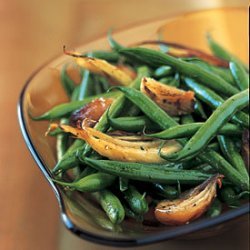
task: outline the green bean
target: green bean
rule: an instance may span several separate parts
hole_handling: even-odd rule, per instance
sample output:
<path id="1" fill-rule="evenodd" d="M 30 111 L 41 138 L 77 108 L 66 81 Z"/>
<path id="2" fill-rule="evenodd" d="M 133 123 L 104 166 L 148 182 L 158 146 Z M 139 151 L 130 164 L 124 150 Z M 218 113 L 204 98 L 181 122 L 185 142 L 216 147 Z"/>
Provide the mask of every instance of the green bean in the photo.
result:
<path id="1" fill-rule="evenodd" d="M 178 88 L 180 85 L 180 77 L 178 73 L 176 73 L 175 76 L 170 76 L 162 78 L 158 80 L 159 82 L 169 86 L 172 86 Z"/>
<path id="2" fill-rule="evenodd" d="M 77 190 L 83 192 L 94 192 L 102 190 L 107 187 L 109 186 L 115 181 L 116 177 L 105 173 L 95 173 L 90 175 L 89 175 L 77 181 L 70 183 L 52 179 L 54 180 L 52 181 L 55 182 L 61 185 L 69 188 L 72 190 Z"/>
<path id="3" fill-rule="evenodd" d="M 165 158 L 171 161 L 176 161 L 186 159 L 191 159 L 205 149 L 205 148 L 211 140 L 211 139 L 215 137 L 221 127 L 228 122 L 235 113 L 243 108 L 248 104 L 249 100 L 249 94 L 248 90 L 245 90 L 231 97 L 227 100 L 220 106 L 216 109 L 208 119 L 198 130 L 191 138 L 188 142 L 183 149 Z"/>
<path id="4" fill-rule="evenodd" d="M 84 100 L 87 97 L 91 96 L 91 89 L 90 87 L 93 83 L 90 78 L 90 72 L 88 70 L 84 70 L 83 75 L 82 81 L 81 81 L 80 85 L 79 94 L 77 100 L 82 101 L 80 100 Z"/>
<path id="5" fill-rule="evenodd" d="M 244 64 L 241 60 L 234 55 L 233 55 L 224 48 L 212 38 L 210 34 L 207 34 L 207 41 L 210 48 L 213 53 L 213 54 L 222 59 L 229 61 L 233 60 L 237 62 L 237 63 L 242 65 L 245 69 L 246 70 L 248 71 L 248 66 Z"/>
<path id="6" fill-rule="evenodd" d="M 86 166 L 82 172 L 76 177 L 74 181 L 77 181 L 89 175 L 96 173 L 96 169 L 92 168 L 93 167 Z"/>
<path id="7" fill-rule="evenodd" d="M 174 68 L 178 72 L 184 75 L 195 79 L 201 82 L 205 85 L 223 94 L 230 96 L 236 94 L 238 90 L 222 78 L 204 69 L 197 65 L 177 59 L 171 56 L 158 51 L 153 50 L 144 48 L 125 48 L 119 50 L 119 53 L 128 57 L 131 58 L 137 59 L 147 64 L 157 66 L 168 65 Z"/>
<path id="8" fill-rule="evenodd" d="M 61 83 L 67 95 L 72 99 L 73 93 L 75 92 L 76 88 L 74 83 L 69 77 L 67 74 L 67 64 L 65 64 L 62 68 L 60 76 L 61 78 Z M 69 137 L 67 133 L 58 133 L 56 136 L 56 144 L 57 160 L 60 160 L 63 156 L 67 150 L 68 144 L 68 137 Z M 60 121 L 60 124 L 68 124 L 68 119 L 64 118 L 63 117 Z"/>
<path id="9" fill-rule="evenodd" d="M 98 76 L 100 77 L 98 77 L 99 83 L 101 86 L 103 92 L 107 92 L 109 90 L 110 86 L 108 80 L 106 78 L 102 77 Z"/>
<path id="10" fill-rule="evenodd" d="M 212 90 L 200 84 L 192 79 L 188 78 L 184 78 L 184 82 L 187 86 L 188 87 L 195 92 L 196 97 L 198 98 L 213 109 L 215 109 L 221 105 L 224 101 L 223 98 L 216 93 Z"/>
<path id="11" fill-rule="evenodd" d="M 78 139 L 73 142 L 73 143 L 62 157 L 57 163 L 53 169 L 52 168 L 52 173 L 56 175 L 63 171 L 73 168 L 79 163 L 79 160 L 77 156 L 78 152 L 83 149 L 82 148 L 85 142 L 83 140 L 79 139 Z"/>
<path id="12" fill-rule="evenodd" d="M 148 97 L 140 92 L 134 89 L 123 87 L 118 87 L 126 96 L 129 99 L 142 110 L 142 112 L 148 116 L 152 120 L 157 123 L 160 127 L 164 129 L 178 125 L 178 123 L 168 115 Z M 222 173 L 234 184 L 240 186 L 244 190 L 249 190 L 249 183 L 242 179 L 241 175 L 234 169 L 232 165 L 228 162 L 216 152 L 210 149 L 198 156 L 200 160 L 209 164 L 214 167 L 217 171 Z M 183 139 L 178 141 L 183 145 L 187 141 Z M 161 152 L 161 157 L 165 158 L 164 156 Z"/>
<path id="13" fill-rule="evenodd" d="M 119 54 L 117 52 L 113 51 L 106 51 L 100 50 L 90 51 L 91 57 L 92 57 L 108 61 L 109 62 L 117 62 L 119 59 Z M 89 56 L 89 53 L 85 53 L 85 54 L 82 55 L 84 56 Z"/>
<path id="14" fill-rule="evenodd" d="M 106 215 L 101 209 L 96 207 L 91 200 L 87 198 L 83 195 L 79 195 L 78 194 L 77 199 L 73 199 L 72 194 L 72 192 L 64 192 L 64 195 L 67 200 L 71 202 L 69 203 L 71 211 L 74 211 L 75 215 L 84 216 L 86 223 L 88 222 L 93 225 L 93 224 L 112 232 L 122 232 L 122 228 L 118 224 L 114 224 L 108 219 Z"/>
<path id="15" fill-rule="evenodd" d="M 215 198 L 212 204 L 209 208 L 207 212 L 206 213 L 207 216 L 212 218 L 220 215 L 222 211 L 222 204 L 219 199 Z"/>
<path id="16" fill-rule="evenodd" d="M 181 163 L 178 164 L 180 164 L 178 169 L 183 170 L 191 169 L 202 164 L 202 163 L 199 159 L 195 158 L 195 159 L 190 160 L 192 161 L 185 161 Z"/>
<path id="17" fill-rule="evenodd" d="M 244 90 L 248 88 L 249 88 L 249 76 L 246 72 L 244 68 L 243 68 L 241 64 L 239 64 L 235 61 L 231 61 L 229 65 L 231 72 L 240 90 Z"/>
<path id="18" fill-rule="evenodd" d="M 107 190 L 103 190 L 96 193 L 93 193 L 92 195 L 100 204 L 103 209 L 106 213 L 110 220 L 113 224 L 120 224 L 124 219 L 125 215 L 125 211 L 122 204 L 121 203 L 117 196 L 116 196 L 111 192 Z"/>
<path id="19" fill-rule="evenodd" d="M 147 117 L 143 116 L 131 117 L 126 117 L 112 118 L 108 116 L 108 112 L 107 114 L 108 117 L 107 117 L 109 124 L 113 129 L 126 131 L 131 132 L 139 132 L 144 130 L 142 129 L 154 130 L 158 130 L 159 128 L 159 126 L 151 121 Z"/>
<path id="20" fill-rule="evenodd" d="M 160 78 L 165 77 L 173 74 L 174 73 L 173 69 L 169 66 L 161 66 L 159 67 L 155 70 L 153 75 L 155 76 L 153 77 Z"/>
<path id="21" fill-rule="evenodd" d="M 131 117 L 131 118 L 138 115 L 140 113 L 140 109 L 135 105 L 131 104 L 125 111 L 125 112 L 122 113 L 129 116 L 127 117 Z"/>
<path id="22" fill-rule="evenodd" d="M 128 189 L 128 185 L 129 181 L 127 178 L 119 177 L 119 187 L 121 192 L 122 192 Z"/>
<path id="23" fill-rule="evenodd" d="M 57 160 L 60 160 L 63 156 L 67 150 L 68 146 L 68 134 L 66 133 L 61 133 L 57 135 L 56 142 L 56 148 L 57 156 Z M 66 124 L 68 123 L 68 119 L 62 118 L 60 122 L 60 124 Z"/>
<path id="24" fill-rule="evenodd" d="M 69 98 L 70 97 L 71 97 L 73 91 L 75 87 L 75 84 L 73 80 L 68 76 L 67 71 L 68 64 L 64 64 L 66 65 L 63 65 L 61 72 L 61 82 L 63 87 L 65 91 Z"/>
<path id="25" fill-rule="evenodd" d="M 78 100 L 79 93 L 80 89 L 80 85 L 77 85 L 74 89 L 71 96 L 71 101 L 74 101 Z"/>
<path id="26" fill-rule="evenodd" d="M 204 164 L 197 166 L 191 169 L 196 170 L 198 170 L 205 173 L 212 174 L 216 174 L 216 170 L 211 166 L 207 164 Z"/>
<path id="27" fill-rule="evenodd" d="M 208 148 L 214 151 L 219 152 L 220 150 L 219 144 L 216 142 L 212 143 L 211 142 L 208 146 Z"/>
<path id="28" fill-rule="evenodd" d="M 109 30 L 107 37 L 108 38 L 108 42 L 110 46 L 113 51 L 118 51 L 123 48 L 124 48 L 123 46 L 118 43 L 118 42 L 113 39 L 112 34 L 112 30 Z"/>
<path id="29" fill-rule="evenodd" d="M 174 77 L 172 76 L 167 76 L 169 77 L 164 77 L 159 79 L 158 81 L 161 83 L 171 86 L 171 83 L 174 81 Z"/>
<path id="30" fill-rule="evenodd" d="M 218 140 L 220 145 L 221 150 L 223 153 L 225 157 L 239 172 L 239 173 L 247 179 L 249 179 L 249 177 L 244 161 L 241 156 L 236 147 L 234 143 L 230 138 L 223 136 L 218 136 Z"/>
<path id="31" fill-rule="evenodd" d="M 94 91 L 96 95 L 103 93 L 102 86 L 100 83 L 99 78 L 99 77 L 94 75 L 93 78 L 94 86 L 93 84 L 94 88 Z"/>
<path id="32" fill-rule="evenodd" d="M 247 179 L 243 178 L 241 174 L 235 169 L 234 169 L 232 165 L 227 161 L 218 153 L 210 149 L 208 149 L 203 153 L 199 155 L 199 159 L 205 162 L 210 165 L 220 173 L 221 173 L 232 183 L 236 186 L 238 186 L 243 190 L 249 190 L 249 182 Z"/>
<path id="33" fill-rule="evenodd" d="M 156 192 L 156 194 L 157 194 L 167 199 L 168 199 L 172 200 L 177 198 L 179 196 L 179 192 L 178 191 L 175 187 L 167 185 L 163 185 L 158 183 L 153 183 L 153 188 Z"/>
<path id="34" fill-rule="evenodd" d="M 71 101 L 75 101 L 79 100 L 79 96 L 81 87 L 82 84 L 81 84 L 76 87 L 75 88 L 73 92 L 71 97 Z M 73 168 L 72 174 L 75 176 L 75 181 L 78 176 L 78 179 L 84 178 L 83 177 L 81 174 L 81 170 L 78 164 L 76 164 Z M 57 160 L 60 161 L 63 157 L 63 156 L 67 151 L 66 149 L 64 152 L 64 153 L 61 158 Z M 68 133 L 63 133 L 67 136 L 69 136 Z"/>
<path id="35" fill-rule="evenodd" d="M 211 72 L 218 75 L 232 85 L 233 84 L 234 86 L 234 80 L 230 72 L 227 68 L 224 68 L 216 67 L 203 61 L 200 59 L 194 58 L 196 59 L 192 58 L 188 61 L 198 65 Z"/>
<path id="36" fill-rule="evenodd" d="M 61 128 L 57 127 L 57 128 L 51 131 L 47 131 L 46 133 L 48 133 L 46 135 L 52 136 L 56 136 L 62 133 L 65 133 Z"/>
<path id="37" fill-rule="evenodd" d="M 193 90 L 198 98 L 208 105 L 213 109 L 215 109 L 219 107 L 224 102 L 223 98 L 210 89 L 203 86 L 199 84 L 193 80 L 189 78 L 185 78 L 184 81 L 187 86 Z M 249 126 L 249 116 L 243 112 L 241 111 L 239 111 L 233 116 L 231 120 L 235 123 L 248 128 Z"/>
<path id="38" fill-rule="evenodd" d="M 240 205 L 237 195 L 235 191 L 232 187 L 225 187 L 220 191 L 220 195 L 222 199 L 228 206 L 233 207 L 238 207 Z"/>
<path id="39" fill-rule="evenodd" d="M 188 137 L 193 136 L 204 124 L 204 122 L 198 122 L 196 123 L 192 123 L 181 125 L 179 125 L 172 127 L 160 132 L 151 134 L 146 134 L 146 136 L 157 138 L 170 140 L 171 139 L 176 139 Z M 233 124 L 227 123 L 222 127 L 218 130 L 218 134 L 223 135 L 227 135 L 231 136 L 234 135 L 241 135 L 242 133 L 242 128 Z"/>
<path id="40" fill-rule="evenodd" d="M 200 101 L 196 99 L 194 108 L 194 112 L 200 116 L 201 118 L 206 119 L 207 119 L 207 116 L 202 105 Z"/>
<path id="41" fill-rule="evenodd" d="M 123 205 L 125 212 L 126 217 L 134 219 L 139 222 L 142 222 L 143 220 L 143 215 L 139 215 L 134 212 L 129 208 L 128 209 L 127 205 L 123 204 Z"/>
<path id="42" fill-rule="evenodd" d="M 177 73 L 176 73 L 173 79 L 173 80 L 168 83 L 167 84 L 167 85 L 172 86 L 178 88 L 180 85 L 180 75 Z"/>
<path id="43" fill-rule="evenodd" d="M 178 180 L 182 184 L 189 184 L 194 185 L 202 182 L 211 176 L 211 175 L 200 172 L 202 171 L 188 170 L 182 170 L 174 169 L 175 165 L 170 163 L 165 165 L 161 164 L 130 163 L 126 162 L 113 161 L 105 160 L 95 160 L 86 157 L 82 159 L 84 163 L 100 171 L 114 175 L 134 180 L 153 182 L 161 183 L 166 184 L 176 184 Z M 177 166 L 181 166 L 178 163 Z"/>
<path id="44" fill-rule="evenodd" d="M 79 109 L 93 100 L 99 98 L 103 97 L 104 98 L 116 98 L 119 94 L 119 93 L 115 91 L 111 91 L 113 92 L 98 94 L 100 95 L 95 95 L 90 97 L 86 97 L 86 98 L 80 101 L 75 101 L 67 103 L 60 104 L 54 107 L 40 116 L 36 117 L 32 117 L 33 120 L 52 120 L 60 118 L 68 115 L 72 112 L 78 109 Z"/>
<path id="45" fill-rule="evenodd" d="M 140 215 L 145 214 L 148 210 L 148 205 L 146 200 L 144 196 L 146 195 L 141 195 L 135 187 L 131 185 L 130 184 L 127 190 L 123 192 L 124 196 L 124 198 L 127 202 L 132 211 Z"/>
<path id="46" fill-rule="evenodd" d="M 184 124 L 194 123 L 195 122 L 192 116 L 193 115 L 188 114 L 190 115 L 183 115 L 181 118 L 181 123 Z"/>
<path id="47" fill-rule="evenodd" d="M 229 70 L 227 69 L 218 67 L 210 66 L 213 73 L 214 71 L 214 74 L 217 74 L 222 78 L 228 82 L 232 85 L 235 86 L 235 83 L 233 78 Z"/>
<path id="48" fill-rule="evenodd" d="M 140 113 L 140 109 L 129 100 L 126 97 L 124 104 L 123 110 L 120 112 L 119 116 L 124 117 L 124 116 L 127 117 L 131 117 L 136 116 Z"/>
<path id="49" fill-rule="evenodd" d="M 82 85 L 82 83 L 76 87 L 75 88 L 73 92 L 71 97 L 71 101 L 74 101 L 81 100 L 80 93 Z M 80 179 L 84 177 L 81 175 L 81 171 L 79 166 L 77 163 L 73 168 L 72 174 L 75 176 L 75 182 L 77 178 Z M 61 158 L 57 160 L 60 161 L 62 159 L 64 154 L 63 154 Z M 68 136 L 68 133 L 66 133 L 64 134 Z M 65 152 L 63 153 L 66 153 L 66 149 Z"/>
<path id="50" fill-rule="evenodd" d="M 136 104 L 141 110 L 143 112 L 153 121 L 158 124 L 163 129 L 169 128 L 171 126 L 175 126 L 177 123 L 164 111 L 153 101 L 145 95 L 144 95 L 139 91 L 135 89 L 131 88 L 117 86 L 115 88 L 123 92 L 129 100 Z"/>

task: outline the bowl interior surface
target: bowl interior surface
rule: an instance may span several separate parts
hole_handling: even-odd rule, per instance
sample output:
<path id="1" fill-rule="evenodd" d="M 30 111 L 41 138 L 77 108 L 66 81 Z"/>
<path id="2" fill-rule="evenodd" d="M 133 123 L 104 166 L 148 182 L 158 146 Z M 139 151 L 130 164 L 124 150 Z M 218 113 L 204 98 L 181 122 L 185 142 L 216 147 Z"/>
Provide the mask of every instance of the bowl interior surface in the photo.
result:
<path id="1" fill-rule="evenodd" d="M 61 86 L 58 72 L 64 63 L 71 61 L 67 56 L 61 56 L 47 64 L 34 73 L 28 81 L 21 95 L 19 110 L 19 117 L 22 131 L 29 148 L 38 165 L 54 190 L 59 202 L 62 212 L 62 218 L 67 228 L 82 237 L 100 243 L 125 246 L 150 243 L 183 235 L 216 225 L 221 231 L 221 223 L 246 214 L 249 208 L 246 204 L 238 209 L 228 211 L 218 217 L 211 219 L 204 218 L 187 225 L 176 227 L 145 225 L 127 220 L 121 226 L 115 226 L 110 223 L 103 212 L 97 207 L 85 196 L 76 192 L 72 193 L 61 188 L 49 180 L 51 175 L 49 170 L 55 165 L 56 161 L 55 142 L 54 138 L 45 137 L 45 133 L 49 125 L 49 121 L 34 121 L 30 118 L 30 114 L 34 116 L 40 115 L 54 106 L 60 103 L 67 102 L 68 100 Z M 208 51 L 205 39 L 205 35 L 208 31 L 222 44 L 231 51 L 238 55 L 242 60 L 247 61 L 247 8 L 230 8 L 225 9 L 206 10 L 183 15 L 176 17 L 170 17 L 123 30 L 114 34 L 115 39 L 125 45 L 133 44 L 140 41 L 156 39 L 160 37 L 164 40 L 178 42 Z M 104 37 L 83 45 L 78 50 L 82 52 L 97 49 L 104 49 L 108 48 L 107 39 Z"/>

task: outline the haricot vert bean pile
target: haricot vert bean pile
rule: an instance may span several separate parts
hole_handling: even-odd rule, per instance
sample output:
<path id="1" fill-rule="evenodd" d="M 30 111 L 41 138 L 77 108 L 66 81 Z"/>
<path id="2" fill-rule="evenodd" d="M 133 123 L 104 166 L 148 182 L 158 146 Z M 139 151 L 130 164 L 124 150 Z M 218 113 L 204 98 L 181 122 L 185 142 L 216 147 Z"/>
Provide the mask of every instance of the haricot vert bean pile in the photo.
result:
<path id="1" fill-rule="evenodd" d="M 112 51 L 94 51 L 81 54 L 65 50 L 64 53 L 72 57 L 72 62 L 62 66 L 60 73 L 61 83 L 70 101 L 56 106 L 37 117 L 32 118 L 36 120 L 50 120 L 50 126 L 46 135 L 56 137 L 57 155 L 57 163 L 52 170 L 54 182 L 70 190 L 82 192 L 90 197 L 96 205 L 103 209 L 112 224 L 119 224 L 128 219 L 141 223 L 156 222 L 171 225 L 182 225 L 201 216 L 213 217 L 220 215 L 224 206 L 237 207 L 249 197 L 249 177 L 246 156 L 249 152 L 249 145 L 246 145 L 249 123 L 249 72 L 245 65 L 235 56 L 228 52 L 210 36 L 207 37 L 209 46 L 214 55 L 209 55 L 201 51 L 178 44 L 161 41 L 144 41 L 137 47 L 125 47 L 116 42 L 109 33 L 108 40 Z M 148 49 L 146 44 L 154 44 L 155 49 Z M 65 176 L 72 178 L 71 182 L 64 180 Z M 160 50 L 164 44 L 164 52 Z"/>

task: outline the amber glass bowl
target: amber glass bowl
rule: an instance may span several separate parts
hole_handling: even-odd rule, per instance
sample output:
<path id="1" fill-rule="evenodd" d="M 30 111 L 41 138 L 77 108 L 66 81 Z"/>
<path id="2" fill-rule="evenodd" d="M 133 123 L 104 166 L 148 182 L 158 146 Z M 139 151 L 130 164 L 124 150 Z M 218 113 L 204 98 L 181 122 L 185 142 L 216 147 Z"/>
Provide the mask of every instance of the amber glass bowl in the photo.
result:
<path id="1" fill-rule="evenodd" d="M 68 57 L 63 55 L 45 64 L 30 76 L 21 93 L 18 108 L 18 115 L 21 129 L 26 143 L 39 168 L 53 189 L 57 198 L 61 211 L 61 218 L 67 228 L 75 234 L 82 238 L 98 243 L 116 246 L 131 246 L 148 244 L 175 238 L 196 238 L 207 237 L 223 231 L 230 228 L 232 224 L 246 221 L 244 218 L 249 214 L 249 204 L 245 204 L 238 208 L 229 210 L 224 212 L 219 216 L 214 218 L 203 218 L 186 225 L 176 227 L 145 225 L 138 223 L 125 220 L 121 226 L 113 226 L 107 219 L 104 213 L 97 207 L 86 197 L 76 192 L 71 193 L 63 189 L 51 181 L 51 170 L 56 163 L 55 144 L 54 140 L 44 135 L 47 129 L 49 122 L 45 121 L 33 121 L 30 117 L 30 113 L 34 116 L 42 114 L 57 104 L 68 101 L 64 93 L 59 81 L 55 76 L 54 72 L 58 70 L 63 64 L 69 60 Z M 206 50 L 205 34 L 209 31 L 212 35 L 229 49 L 240 56 L 242 60 L 247 61 L 247 10 L 243 8 L 229 8 L 227 9 L 218 9 L 206 10 L 187 14 L 176 17 L 169 17 L 159 20 L 146 23 L 114 33 L 114 37 L 120 42 L 125 45 L 132 44 L 144 40 L 149 40 L 156 39 L 160 36 L 165 40 L 179 42 Z M 79 51 L 87 51 L 97 49 L 106 49 L 108 46 L 106 38 L 103 37 L 92 42 L 85 44 L 79 48 Z"/>

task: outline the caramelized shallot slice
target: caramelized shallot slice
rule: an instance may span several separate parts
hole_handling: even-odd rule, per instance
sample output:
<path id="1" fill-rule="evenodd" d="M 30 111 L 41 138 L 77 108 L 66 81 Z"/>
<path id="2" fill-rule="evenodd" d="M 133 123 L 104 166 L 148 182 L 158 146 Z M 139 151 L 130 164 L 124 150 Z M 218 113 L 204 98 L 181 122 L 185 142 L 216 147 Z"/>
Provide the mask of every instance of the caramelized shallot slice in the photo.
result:
<path id="1" fill-rule="evenodd" d="M 221 186 L 221 181 L 224 175 L 216 174 L 198 186 L 192 189 L 185 193 L 178 199 L 170 201 L 171 200 L 166 200 L 162 201 L 156 206 L 155 211 L 155 216 L 157 220 L 164 224 L 171 225 L 178 225 L 187 224 L 191 221 L 196 219 L 201 216 L 205 212 L 206 212 L 210 205 L 212 204 L 213 200 L 216 196 L 216 187 L 218 182 L 220 188 Z"/>
<path id="2" fill-rule="evenodd" d="M 163 84 L 151 78 L 142 78 L 141 84 L 140 88 L 143 93 L 149 97 L 170 115 L 174 116 L 188 114 L 194 111 L 195 98 L 194 97 L 194 92 L 181 90 L 177 88 Z"/>
<path id="3" fill-rule="evenodd" d="M 108 135 L 89 127 L 83 127 L 82 129 L 76 128 L 66 125 L 58 125 L 63 131 L 68 132 L 74 135 L 79 139 L 85 140 L 96 152 L 105 157 L 112 160 L 131 162 L 159 163 L 166 161 L 159 156 L 159 148 L 163 142 L 162 140 L 157 140 L 145 141 L 141 140 L 134 141 L 118 139 Z M 166 154 L 170 154 L 176 152 L 180 150 L 181 146 L 176 140 L 170 140 L 165 142 L 161 150 Z"/>
<path id="4" fill-rule="evenodd" d="M 76 111 L 71 115 L 70 120 L 70 124 L 75 127 L 81 128 L 83 126 L 88 126 L 92 127 L 98 122 L 100 118 L 107 109 L 111 104 L 113 100 L 111 99 L 98 98 L 85 105 L 84 107 Z"/>
<path id="5" fill-rule="evenodd" d="M 64 46 L 64 53 L 71 56 L 75 57 L 75 60 L 76 64 L 85 69 L 86 69 L 95 74 L 101 75 L 105 77 L 111 81 L 111 83 L 118 84 L 126 86 L 130 84 L 133 78 L 130 76 L 131 72 L 128 73 L 128 69 L 124 70 L 123 71 L 122 66 L 116 66 L 111 64 L 105 60 L 95 58 L 91 57 L 83 56 L 79 53 L 71 51 L 67 51 Z"/>

